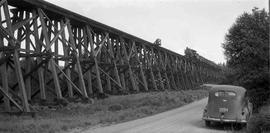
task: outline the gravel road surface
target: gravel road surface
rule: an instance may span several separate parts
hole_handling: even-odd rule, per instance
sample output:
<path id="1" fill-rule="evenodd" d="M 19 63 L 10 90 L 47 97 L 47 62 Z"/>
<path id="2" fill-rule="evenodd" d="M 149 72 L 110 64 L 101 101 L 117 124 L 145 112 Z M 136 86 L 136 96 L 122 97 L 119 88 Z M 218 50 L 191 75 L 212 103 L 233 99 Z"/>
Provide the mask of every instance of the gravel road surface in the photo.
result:
<path id="1" fill-rule="evenodd" d="M 83 132 L 84 133 L 226 133 L 226 131 L 219 129 L 212 129 L 205 127 L 204 121 L 201 119 L 202 117 L 203 110 L 207 102 L 207 98 L 200 100 L 184 106 L 179 108 L 175 109 L 162 113 L 148 117 L 127 122 L 109 126 L 105 127 L 92 128 L 88 130 Z"/>

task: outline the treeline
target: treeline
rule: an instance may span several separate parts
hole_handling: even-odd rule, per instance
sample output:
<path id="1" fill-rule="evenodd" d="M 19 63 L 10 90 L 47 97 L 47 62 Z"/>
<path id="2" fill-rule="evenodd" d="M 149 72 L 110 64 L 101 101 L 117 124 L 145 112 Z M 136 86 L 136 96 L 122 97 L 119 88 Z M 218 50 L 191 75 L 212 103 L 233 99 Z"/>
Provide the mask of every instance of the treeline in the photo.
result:
<path id="1" fill-rule="evenodd" d="M 227 70 L 226 77 L 223 83 L 237 85 L 245 87 L 248 91 L 250 99 L 254 106 L 254 113 L 259 113 L 253 115 L 249 122 L 248 127 L 248 132 L 253 133 L 259 133 L 265 130 L 270 130 L 270 120 L 264 119 L 270 117 L 270 111 L 265 111 L 270 105 L 269 68 L 269 13 L 263 9 L 254 8 L 250 14 L 246 12 L 239 16 L 236 21 L 229 30 L 225 37 L 225 41 L 222 45 L 225 51 L 224 51 L 227 61 Z"/>
<path id="2" fill-rule="evenodd" d="M 223 82 L 243 86 L 248 90 L 250 97 L 256 108 L 260 107 L 261 105 L 266 104 L 268 99 L 270 95 L 269 82 L 269 15 L 264 9 L 260 10 L 258 8 L 254 8 L 250 14 L 246 12 L 239 16 L 236 21 L 233 25 L 229 30 L 225 37 L 225 41 L 222 45 L 225 51 L 225 55 L 227 60 L 227 66 L 230 70 L 225 81 Z"/>

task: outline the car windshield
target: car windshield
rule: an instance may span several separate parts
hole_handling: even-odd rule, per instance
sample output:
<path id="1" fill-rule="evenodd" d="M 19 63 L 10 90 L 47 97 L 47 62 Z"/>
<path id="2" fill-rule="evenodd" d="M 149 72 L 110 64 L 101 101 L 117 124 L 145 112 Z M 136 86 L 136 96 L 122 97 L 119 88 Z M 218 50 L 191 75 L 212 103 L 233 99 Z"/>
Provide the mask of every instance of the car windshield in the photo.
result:
<path id="1" fill-rule="evenodd" d="M 236 93 L 231 91 L 217 91 L 216 93 L 215 91 L 215 96 L 218 97 L 232 97 L 236 96 Z"/>

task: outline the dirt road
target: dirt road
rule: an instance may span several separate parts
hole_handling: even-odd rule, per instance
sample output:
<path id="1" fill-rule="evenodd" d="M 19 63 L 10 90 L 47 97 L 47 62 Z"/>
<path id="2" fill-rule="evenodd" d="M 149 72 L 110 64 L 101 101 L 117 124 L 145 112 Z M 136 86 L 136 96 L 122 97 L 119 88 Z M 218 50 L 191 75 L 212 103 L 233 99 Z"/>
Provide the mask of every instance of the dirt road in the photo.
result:
<path id="1" fill-rule="evenodd" d="M 204 122 L 201 118 L 204 107 L 207 103 L 207 99 L 202 99 L 204 100 L 197 101 L 182 107 L 169 111 L 148 117 L 132 121 L 114 125 L 105 127 L 102 127 L 94 129 L 90 129 L 84 132 L 85 133 L 225 133 L 225 131 L 216 129 L 210 129 L 205 127 Z"/>

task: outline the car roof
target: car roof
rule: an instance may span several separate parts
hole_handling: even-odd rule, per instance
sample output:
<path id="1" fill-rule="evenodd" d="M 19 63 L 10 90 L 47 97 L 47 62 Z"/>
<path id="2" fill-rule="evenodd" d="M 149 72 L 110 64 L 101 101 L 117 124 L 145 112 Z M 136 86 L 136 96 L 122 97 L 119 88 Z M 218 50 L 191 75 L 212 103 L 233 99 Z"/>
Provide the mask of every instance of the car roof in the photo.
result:
<path id="1" fill-rule="evenodd" d="M 239 94 L 244 94 L 246 91 L 246 89 L 240 86 L 228 85 L 206 85 L 208 86 L 212 87 L 211 88 L 209 92 L 214 92 L 223 90 L 224 91 L 233 91 Z"/>

